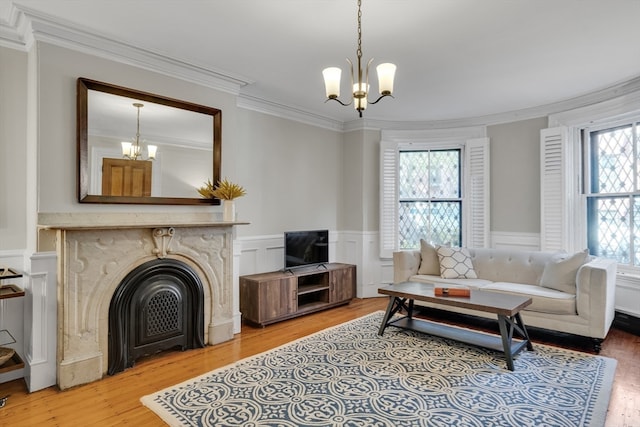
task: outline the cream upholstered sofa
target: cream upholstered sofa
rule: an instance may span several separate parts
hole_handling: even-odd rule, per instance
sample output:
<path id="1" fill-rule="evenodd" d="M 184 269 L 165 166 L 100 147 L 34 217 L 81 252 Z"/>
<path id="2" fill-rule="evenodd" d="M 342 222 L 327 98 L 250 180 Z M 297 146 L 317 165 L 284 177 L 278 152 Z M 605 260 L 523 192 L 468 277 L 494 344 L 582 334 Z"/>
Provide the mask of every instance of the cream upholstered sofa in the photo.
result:
<path id="1" fill-rule="evenodd" d="M 395 283 L 410 281 L 432 283 L 444 287 L 458 287 L 529 296 L 533 302 L 520 313 L 526 325 L 588 337 L 594 340 L 594 349 L 598 351 L 614 319 L 614 300 L 617 263 L 613 260 L 591 257 L 585 252 L 575 253 L 507 250 L 501 249 L 475 249 L 434 247 L 422 241 L 421 250 L 401 251 L 393 253 Z M 447 310 L 482 316 L 489 314 L 456 307 L 446 307 Z M 430 306 L 429 302 L 420 304 Z"/>

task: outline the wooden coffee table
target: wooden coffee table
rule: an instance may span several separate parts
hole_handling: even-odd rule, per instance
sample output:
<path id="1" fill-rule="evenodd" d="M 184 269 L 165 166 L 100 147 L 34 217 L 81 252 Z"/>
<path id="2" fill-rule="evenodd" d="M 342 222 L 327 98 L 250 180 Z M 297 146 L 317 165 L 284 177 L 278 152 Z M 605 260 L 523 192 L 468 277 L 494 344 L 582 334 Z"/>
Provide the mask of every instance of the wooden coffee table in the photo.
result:
<path id="1" fill-rule="evenodd" d="M 504 352 L 508 369 L 514 371 L 513 357 L 525 348 L 530 351 L 534 350 L 519 312 L 525 307 L 531 304 L 531 299 L 526 297 L 472 289 L 469 297 L 450 297 L 434 296 L 434 284 L 412 282 L 404 282 L 379 288 L 378 293 L 391 296 L 378 335 L 383 335 L 386 326 L 393 326 L 441 337 L 451 339 L 489 349 Z M 413 318 L 414 300 L 428 302 L 439 305 L 459 307 L 497 314 L 500 336 L 464 329 L 420 319 Z M 406 310 L 407 315 L 399 318 L 392 317 L 402 309 Z M 513 340 L 515 331 L 522 339 Z"/>

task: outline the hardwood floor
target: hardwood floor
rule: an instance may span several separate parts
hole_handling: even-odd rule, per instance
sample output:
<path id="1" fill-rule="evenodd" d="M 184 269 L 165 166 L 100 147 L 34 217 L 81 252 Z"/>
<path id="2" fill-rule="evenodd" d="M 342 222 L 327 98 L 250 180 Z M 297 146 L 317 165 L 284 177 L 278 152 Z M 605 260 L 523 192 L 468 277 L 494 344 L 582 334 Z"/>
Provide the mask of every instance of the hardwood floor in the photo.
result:
<path id="1" fill-rule="evenodd" d="M 295 339 L 386 307 L 387 298 L 355 300 L 348 305 L 259 328 L 243 325 L 242 332 L 231 341 L 197 350 L 167 352 L 138 361 L 134 367 L 121 373 L 90 384 L 63 391 L 54 387 L 28 394 L 23 379 L 0 384 L 0 397 L 10 395 L 5 407 L 0 409 L 0 426 L 115 426 L 130 425 L 161 426 L 165 425 L 159 418 L 140 403 L 140 397 L 181 382 L 241 359 L 257 354 Z M 603 346 L 601 354 L 619 360 L 606 425 L 610 427 L 640 427 L 640 341 L 640 337 L 613 328 Z M 539 339 L 537 334 L 532 337 L 533 341 L 554 344 L 554 340 L 544 336 Z M 567 342 L 561 337 L 562 345 Z"/>

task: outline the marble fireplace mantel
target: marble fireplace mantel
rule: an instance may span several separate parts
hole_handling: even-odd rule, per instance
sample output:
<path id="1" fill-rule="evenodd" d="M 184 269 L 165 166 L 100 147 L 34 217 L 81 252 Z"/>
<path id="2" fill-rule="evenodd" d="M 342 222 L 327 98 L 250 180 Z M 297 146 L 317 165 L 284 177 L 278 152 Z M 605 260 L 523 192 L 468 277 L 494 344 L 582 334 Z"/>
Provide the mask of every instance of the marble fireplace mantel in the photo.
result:
<path id="1" fill-rule="evenodd" d="M 38 213 L 38 227 L 45 230 L 68 229 L 100 229 L 119 228 L 117 229 L 143 227 L 147 228 L 162 227 L 193 227 L 197 226 L 220 227 L 235 225 L 246 225 L 248 222 L 230 222 L 221 220 L 222 213 L 93 213 Z"/>
<path id="2" fill-rule="evenodd" d="M 238 312 L 238 291 L 235 285 L 233 264 L 234 254 L 233 245 L 235 226 L 247 223 L 220 221 L 220 215 L 215 213 L 56 213 L 39 215 L 39 229 L 55 234 L 55 249 L 57 256 L 57 325 L 57 380 L 59 387 L 63 389 L 101 379 L 108 370 L 108 329 L 109 305 L 116 289 L 126 275 L 141 264 L 157 258 L 171 258 L 185 263 L 198 273 L 204 289 L 204 319 L 205 343 L 216 344 L 233 338 Z"/>

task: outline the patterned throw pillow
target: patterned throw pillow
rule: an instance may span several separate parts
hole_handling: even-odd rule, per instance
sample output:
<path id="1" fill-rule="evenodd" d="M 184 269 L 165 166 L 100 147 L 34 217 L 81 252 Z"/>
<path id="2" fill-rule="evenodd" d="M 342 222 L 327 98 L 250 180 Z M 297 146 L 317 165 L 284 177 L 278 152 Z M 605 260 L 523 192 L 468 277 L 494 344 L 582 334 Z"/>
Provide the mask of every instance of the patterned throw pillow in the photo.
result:
<path id="1" fill-rule="evenodd" d="M 440 274 L 442 278 L 452 279 L 463 278 L 475 279 L 477 276 L 472 263 L 470 254 L 466 248 L 454 247 L 446 247 L 440 246 L 436 249 L 440 265 Z"/>

